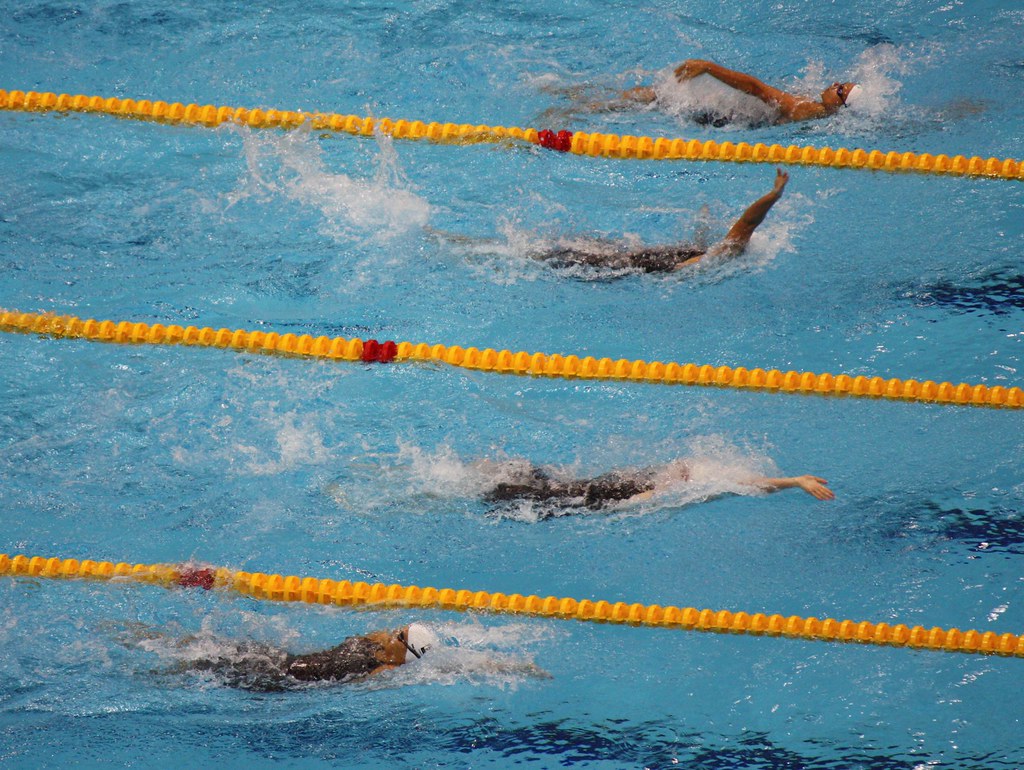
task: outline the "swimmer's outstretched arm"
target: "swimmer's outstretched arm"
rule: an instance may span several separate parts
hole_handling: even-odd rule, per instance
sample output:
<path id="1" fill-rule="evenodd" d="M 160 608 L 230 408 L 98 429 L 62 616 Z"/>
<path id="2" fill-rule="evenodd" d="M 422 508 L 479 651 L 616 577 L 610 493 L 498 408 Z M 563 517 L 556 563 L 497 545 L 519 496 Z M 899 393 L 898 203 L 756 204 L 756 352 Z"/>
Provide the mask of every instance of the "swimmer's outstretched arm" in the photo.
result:
<path id="1" fill-rule="evenodd" d="M 834 492 L 827 486 L 828 482 L 822 478 L 811 475 L 801 475 L 803 476 L 772 478 L 764 477 L 752 479 L 749 484 L 768 492 L 774 492 L 791 488 L 799 488 L 819 500 L 827 501 L 835 498 Z"/>
<path id="2" fill-rule="evenodd" d="M 781 117 L 780 122 L 793 121 L 800 121 L 825 117 L 835 111 L 839 103 L 831 107 L 822 102 L 789 93 L 773 87 L 748 74 L 728 69 L 710 61 L 693 59 L 683 62 L 674 72 L 680 83 L 706 73 L 734 89 L 748 94 L 777 109 Z"/>
<path id="3" fill-rule="evenodd" d="M 471 236 L 438 229 L 432 227 L 424 224 L 423 229 L 424 234 L 438 242 L 452 243 L 463 245 L 487 245 L 501 243 L 498 239 L 494 238 Z"/>
<path id="4" fill-rule="evenodd" d="M 778 106 L 783 113 L 787 115 L 792 107 L 789 103 L 796 98 L 780 90 L 776 89 L 749 75 L 723 67 L 707 60 L 691 59 L 685 61 L 675 69 L 675 75 L 678 81 L 682 82 L 704 74 L 710 75 L 727 85 L 757 98 L 773 106 Z M 647 86 L 638 86 L 620 93 L 619 100 L 601 104 L 606 109 L 621 109 L 633 104 L 649 104 L 655 101 L 657 97 L 654 88 Z"/>
<path id="5" fill-rule="evenodd" d="M 788 173 L 779 168 L 775 180 L 773 190 L 753 203 L 733 225 L 723 240 L 708 250 L 707 254 L 692 258 L 676 266 L 677 269 L 699 261 L 704 255 L 733 257 L 737 256 L 745 250 L 755 230 L 764 220 L 770 210 L 781 197 L 789 179 Z"/>
<path id="6" fill-rule="evenodd" d="M 755 77 L 745 73 L 729 69 L 708 60 L 688 59 L 676 68 L 675 73 L 677 80 L 681 82 L 706 74 L 735 89 L 748 94 L 772 106 L 779 106 L 783 112 L 787 112 L 791 102 L 798 101 L 798 97 L 768 85 Z"/>

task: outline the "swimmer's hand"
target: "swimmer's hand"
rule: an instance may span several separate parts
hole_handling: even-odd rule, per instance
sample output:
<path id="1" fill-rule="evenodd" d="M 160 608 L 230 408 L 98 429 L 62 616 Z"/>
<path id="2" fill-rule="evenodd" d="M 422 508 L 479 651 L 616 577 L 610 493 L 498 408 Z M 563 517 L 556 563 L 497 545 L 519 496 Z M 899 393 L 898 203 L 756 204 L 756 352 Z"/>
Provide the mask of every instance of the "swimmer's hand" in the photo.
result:
<path id="1" fill-rule="evenodd" d="M 796 485 L 809 494 L 819 500 L 826 501 L 835 499 L 835 493 L 827 486 L 828 482 L 822 478 L 810 475 L 803 475 L 793 479 Z"/>
<path id="2" fill-rule="evenodd" d="M 781 168 L 777 168 L 777 173 L 774 184 L 774 192 L 776 196 L 780 196 L 789 180 L 789 174 Z"/>
<path id="3" fill-rule="evenodd" d="M 817 499 L 825 501 L 834 499 L 835 493 L 827 487 L 828 483 L 825 479 L 811 475 L 803 475 L 801 476 L 774 478 L 761 478 L 753 479 L 750 483 L 768 492 L 775 492 L 780 490 L 798 487 Z"/>
<path id="4" fill-rule="evenodd" d="M 706 60 L 694 59 L 688 59 L 678 66 L 675 70 L 675 75 L 678 81 L 681 82 L 692 79 L 700 75 L 708 73 L 712 62 Z"/>

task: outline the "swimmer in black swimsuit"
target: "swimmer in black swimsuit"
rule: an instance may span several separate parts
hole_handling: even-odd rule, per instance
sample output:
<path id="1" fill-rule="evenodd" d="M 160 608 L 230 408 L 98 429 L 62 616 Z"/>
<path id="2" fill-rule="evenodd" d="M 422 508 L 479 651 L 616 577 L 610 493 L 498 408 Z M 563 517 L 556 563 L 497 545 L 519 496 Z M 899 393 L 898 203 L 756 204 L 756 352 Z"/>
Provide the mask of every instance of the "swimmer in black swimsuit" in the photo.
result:
<path id="1" fill-rule="evenodd" d="M 553 509 L 586 508 L 592 510 L 600 510 L 620 504 L 628 505 L 648 499 L 660 490 L 690 479 L 690 471 L 686 461 L 678 460 L 662 466 L 648 468 L 616 470 L 593 478 L 564 480 L 553 476 L 546 470 L 533 464 L 514 461 L 505 468 L 505 480 L 498 483 L 483 496 L 486 501 L 496 503 L 519 501 L 534 501 L 542 504 L 541 518 L 548 518 L 554 515 Z M 810 475 L 790 477 L 753 477 L 743 483 L 766 493 L 791 488 L 799 488 L 819 500 L 833 500 L 834 494 L 823 478 Z M 486 467 L 491 461 L 482 461 L 481 467 Z"/>
<path id="2" fill-rule="evenodd" d="M 183 658 L 175 670 L 210 672 L 227 685 L 244 689 L 263 691 L 285 690 L 309 682 L 340 683 L 359 681 L 421 658 L 437 640 L 428 627 L 417 622 L 393 631 L 375 631 L 364 635 L 349 637 L 333 648 L 306 654 L 294 654 L 268 644 L 218 640 L 207 637 L 192 636 L 172 641 L 172 646 Z M 137 647 L 142 640 L 164 639 L 164 634 L 150 630 L 137 631 L 129 638 L 122 638 L 122 642 Z"/>
<path id="3" fill-rule="evenodd" d="M 685 61 L 675 69 L 675 77 L 681 83 L 702 75 L 708 75 L 737 90 L 757 98 L 775 111 L 774 123 L 778 124 L 824 118 L 832 115 L 846 105 L 858 86 L 853 82 L 834 83 L 823 91 L 818 100 L 789 93 L 773 87 L 748 74 L 728 69 L 711 61 L 695 59 Z M 649 104 L 658 100 L 654 87 L 640 86 L 621 93 L 620 100 L 607 103 L 607 109 L 621 108 L 631 103 Z M 723 125 L 719 121 L 701 114 L 704 120 L 714 125 Z"/>
<path id="4" fill-rule="evenodd" d="M 778 168 L 773 190 L 753 203 L 733 225 L 722 241 L 706 250 L 687 244 L 651 246 L 628 250 L 623 249 L 606 251 L 572 246 L 561 247 L 536 256 L 557 267 L 568 267 L 577 266 L 618 270 L 640 270 L 646 273 L 672 272 L 688 266 L 695 265 L 707 256 L 728 258 L 737 256 L 745 250 L 756 228 L 762 223 L 770 209 L 781 197 L 789 178 L 788 173 Z"/>

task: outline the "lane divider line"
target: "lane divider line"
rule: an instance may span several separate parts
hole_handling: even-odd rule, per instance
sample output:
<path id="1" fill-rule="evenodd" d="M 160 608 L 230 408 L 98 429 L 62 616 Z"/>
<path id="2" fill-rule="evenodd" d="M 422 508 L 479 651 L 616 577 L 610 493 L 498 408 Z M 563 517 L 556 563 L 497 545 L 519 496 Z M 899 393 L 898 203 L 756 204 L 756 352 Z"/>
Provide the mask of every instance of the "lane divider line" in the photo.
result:
<path id="1" fill-rule="evenodd" d="M 463 368 L 524 376 L 555 377 L 593 380 L 623 380 L 652 383 L 708 386 L 830 396 L 849 396 L 943 404 L 1024 408 L 1024 392 L 1022 388 L 926 380 L 840 375 L 771 369 L 654 362 L 569 355 L 520 352 L 434 344 L 353 339 L 221 328 L 155 324 L 140 322 L 83 320 L 76 317 L 0 311 L 0 331 L 41 334 L 59 338 L 75 338 L 114 343 L 228 348 L 241 351 L 333 360 L 388 362 L 437 361 Z"/>
<path id="2" fill-rule="evenodd" d="M 378 131 L 400 139 L 421 139 L 450 144 L 520 141 L 571 154 L 629 159 L 688 160 L 782 164 L 1011 179 L 1024 180 L 1024 164 L 1017 159 L 989 157 L 840 148 L 706 140 L 546 130 L 513 127 L 383 119 L 342 114 L 190 104 L 57 93 L 0 89 L 0 109 L 12 111 L 97 113 L 138 120 L 209 127 L 231 123 L 257 128 L 294 129 L 308 121 L 312 129 L 368 136 Z"/>
<path id="3" fill-rule="evenodd" d="M 137 581 L 165 586 L 231 591 L 260 600 L 374 608 L 402 607 L 535 616 L 696 631 L 796 638 L 816 641 L 845 642 L 926 650 L 1024 657 L 1024 635 L 908 625 L 743 612 L 556 597 L 378 583 L 355 582 L 239 571 L 196 564 L 134 564 L 0 554 L 0 575 L 47 578 Z"/>

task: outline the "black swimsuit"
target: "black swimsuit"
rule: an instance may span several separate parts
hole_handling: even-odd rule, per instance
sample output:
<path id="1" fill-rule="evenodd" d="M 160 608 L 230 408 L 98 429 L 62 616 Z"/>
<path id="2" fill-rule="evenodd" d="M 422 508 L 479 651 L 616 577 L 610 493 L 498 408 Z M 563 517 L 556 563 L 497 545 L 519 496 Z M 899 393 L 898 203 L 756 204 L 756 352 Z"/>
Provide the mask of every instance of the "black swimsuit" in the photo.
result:
<path id="1" fill-rule="evenodd" d="M 686 260 L 704 255 L 705 250 L 686 245 L 658 246 L 647 247 L 634 251 L 623 251 L 604 253 L 564 247 L 543 254 L 540 258 L 557 267 L 564 268 L 577 266 L 617 270 L 639 270 L 645 273 L 671 272 Z"/>
<path id="2" fill-rule="evenodd" d="M 697 125 L 720 128 L 735 124 L 748 129 L 754 129 L 768 127 L 778 123 L 767 118 L 756 118 L 752 119 L 739 116 L 728 115 L 708 110 L 691 113 L 689 117 Z"/>
<path id="3" fill-rule="evenodd" d="M 483 498 L 489 502 L 504 502 L 526 500 L 542 503 L 550 507 L 563 509 L 578 507 L 599 510 L 643 493 L 651 491 L 655 488 L 653 471 L 639 471 L 627 473 L 615 471 L 590 479 L 566 481 L 553 479 L 541 468 L 532 465 L 529 470 L 513 481 L 499 483 Z M 547 518 L 556 514 L 552 511 L 541 511 L 541 518 Z"/>
<path id="4" fill-rule="evenodd" d="M 334 648 L 304 655 L 288 655 L 284 673 L 300 681 L 347 681 L 368 675 L 383 664 L 373 654 L 381 649 L 380 645 L 363 637 L 350 637 Z"/>
<path id="5" fill-rule="evenodd" d="M 288 688 L 289 682 L 342 682 L 363 678 L 383 664 L 373 655 L 381 646 L 363 637 L 349 637 L 335 648 L 302 655 L 295 655 L 269 645 L 252 642 L 242 642 L 214 656 L 186 661 L 184 667 L 191 670 L 212 672 L 227 685 L 244 689 L 260 691 L 280 691 Z"/>

